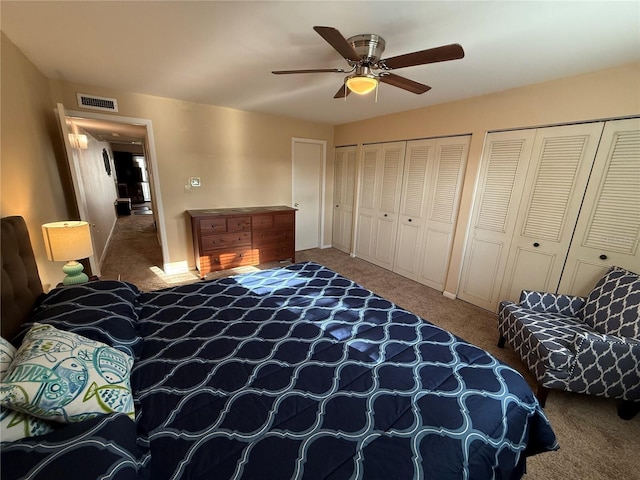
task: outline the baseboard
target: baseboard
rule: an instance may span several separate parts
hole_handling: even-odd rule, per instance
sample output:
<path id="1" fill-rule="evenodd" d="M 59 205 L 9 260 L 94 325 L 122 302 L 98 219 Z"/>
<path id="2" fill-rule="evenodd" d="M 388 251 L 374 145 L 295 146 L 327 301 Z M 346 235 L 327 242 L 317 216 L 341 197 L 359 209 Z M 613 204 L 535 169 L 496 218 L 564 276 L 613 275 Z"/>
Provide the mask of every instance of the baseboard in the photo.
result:
<path id="1" fill-rule="evenodd" d="M 447 298 L 454 300 L 457 298 L 456 294 L 450 292 L 444 291 L 443 292 L 443 296 L 445 296 Z"/>
<path id="2" fill-rule="evenodd" d="M 98 261 L 98 265 L 101 271 L 106 255 L 106 253 L 110 245 L 110 243 L 113 237 L 114 231 L 116 227 L 117 223 L 117 216 L 116 219 L 113 223 L 105 244 L 105 245 L 100 258 Z"/>
<path id="3" fill-rule="evenodd" d="M 163 268 L 164 272 L 168 275 L 172 275 L 186 273 L 190 271 L 187 261 L 180 261 L 182 262 L 164 263 Z"/>

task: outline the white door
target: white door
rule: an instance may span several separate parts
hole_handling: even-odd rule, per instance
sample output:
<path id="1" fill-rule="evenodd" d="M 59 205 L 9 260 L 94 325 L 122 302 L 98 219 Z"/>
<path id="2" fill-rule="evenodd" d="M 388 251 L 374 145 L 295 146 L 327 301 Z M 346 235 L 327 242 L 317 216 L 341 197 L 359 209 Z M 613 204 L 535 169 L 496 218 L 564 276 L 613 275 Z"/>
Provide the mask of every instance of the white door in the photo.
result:
<path id="1" fill-rule="evenodd" d="M 80 220 L 85 221 L 92 227 L 93 223 L 89 217 L 85 192 L 79 164 L 80 160 L 78 150 L 71 145 L 70 138 L 78 133 L 77 128 L 73 123 L 71 119 L 66 116 L 64 105 L 58 102 L 57 107 L 57 116 L 60 126 L 60 130 L 69 166 L 75 196 L 80 218 Z M 89 262 L 92 275 L 100 276 L 100 272 L 99 263 L 95 255 L 89 256 Z"/>
<path id="2" fill-rule="evenodd" d="M 397 230 L 405 146 L 405 142 L 396 142 L 363 147 L 361 165 L 361 181 L 356 244 L 356 255 L 361 258 L 377 265 L 388 269 L 392 269 Z"/>
<path id="3" fill-rule="evenodd" d="M 640 274 L 640 118 L 606 122 L 605 127 L 585 195 L 585 199 L 576 226 L 575 231 L 558 291 L 576 295 L 587 295 L 609 266 L 616 265 Z"/>
<path id="4" fill-rule="evenodd" d="M 522 289 L 530 290 L 556 292 L 591 169 L 602 131 L 603 123 L 586 124 L 543 128 L 537 130 L 527 180 L 524 187 L 520 209 L 505 271 L 500 300 L 518 301 Z"/>
<path id="5" fill-rule="evenodd" d="M 374 240 L 375 244 L 374 255 L 374 263 L 388 269 L 392 269 L 395 252 L 395 247 L 398 223 L 405 151 L 406 146 L 405 142 L 383 144 L 381 173 L 380 177 L 378 201 L 379 206 L 374 223 Z"/>
<path id="6" fill-rule="evenodd" d="M 430 184 L 427 191 L 424 231 L 421 243 L 422 249 L 417 258 L 419 267 L 417 281 L 437 290 L 443 291 L 449 265 L 463 182 L 471 136 L 466 136 L 437 139 L 433 166 L 428 180 Z"/>
<path id="7" fill-rule="evenodd" d="M 321 241 L 323 214 L 324 170 L 326 145 L 325 141 L 301 139 L 294 138 L 292 142 L 293 174 L 292 192 L 293 196 L 293 206 L 298 209 L 296 214 L 295 251 L 321 247 Z"/>
<path id="8" fill-rule="evenodd" d="M 458 297 L 463 300 L 489 310 L 494 310 L 499 300 L 499 293 L 516 220 L 522 191 L 524 187 L 528 166 L 535 137 L 535 130 L 523 130 L 521 131 L 497 132 L 488 134 L 486 139 L 480 175 L 480 184 L 477 191 L 471 221 L 471 229 L 465 250 L 465 254 Z"/>
<path id="9" fill-rule="evenodd" d="M 356 251 L 357 256 L 369 261 L 373 260 L 375 255 L 374 250 L 375 243 L 374 228 L 377 204 L 376 199 L 376 179 L 378 176 L 379 164 L 378 159 L 382 154 L 382 145 L 367 145 L 362 148 L 360 167 L 361 176 L 357 218 Z"/>
<path id="10" fill-rule="evenodd" d="M 405 160 L 397 235 L 396 248 L 393 271 L 416 281 L 419 268 L 418 260 L 422 244 L 425 221 L 427 197 L 429 195 L 430 175 L 433 165 L 433 158 L 435 154 L 436 140 L 420 140 L 407 142 Z"/>
<path id="11" fill-rule="evenodd" d="M 340 147 L 336 149 L 335 162 L 334 203 L 332 241 L 332 246 L 346 253 L 351 253 L 355 183 L 356 159 L 356 146 L 350 147 Z"/>

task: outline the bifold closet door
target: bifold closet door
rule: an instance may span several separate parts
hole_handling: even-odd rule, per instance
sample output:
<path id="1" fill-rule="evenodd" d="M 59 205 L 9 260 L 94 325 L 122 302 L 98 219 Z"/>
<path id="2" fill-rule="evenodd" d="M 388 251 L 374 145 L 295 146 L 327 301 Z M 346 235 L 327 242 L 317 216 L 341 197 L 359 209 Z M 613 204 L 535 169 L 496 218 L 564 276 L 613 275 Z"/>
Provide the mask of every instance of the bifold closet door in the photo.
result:
<path id="1" fill-rule="evenodd" d="M 612 121 L 606 123 L 585 196 L 584 203 L 577 221 L 575 232 L 568 254 L 565 268 L 559 287 L 559 292 L 577 295 L 586 295 L 610 265 L 620 266 L 640 274 L 640 118 L 631 119 Z"/>
<path id="2" fill-rule="evenodd" d="M 332 241 L 333 247 L 347 253 L 351 253 L 353 218 L 355 187 L 356 165 L 356 154 L 357 150 L 355 146 L 336 148 L 335 163 L 334 200 Z"/>
<path id="3" fill-rule="evenodd" d="M 603 123 L 585 124 L 543 128 L 537 130 L 528 175 L 524 187 L 515 229 L 509 252 L 499 299 L 517 301 L 523 289 L 556 293 L 578 215 L 603 128 Z"/>
<path id="4" fill-rule="evenodd" d="M 427 200 L 426 221 L 419 260 L 418 282 L 440 291 L 444 290 L 458 214 L 459 204 L 471 136 L 437 139 L 433 173 L 429 176 L 430 186 Z"/>
<path id="5" fill-rule="evenodd" d="M 524 187 L 535 136 L 535 130 L 523 130 L 491 133 L 487 135 L 482 160 L 479 184 L 475 198 L 470 230 L 466 246 L 460 285 L 457 294 L 460 299 L 489 310 L 495 310 L 498 300 L 499 292 L 517 216 L 521 193 Z"/>
<path id="6" fill-rule="evenodd" d="M 468 152 L 470 136 L 461 136 L 448 138 L 412 141 L 407 142 L 401 197 L 399 222 L 393 271 L 407 277 L 439 290 L 443 290 L 449 261 L 463 178 Z"/>
<path id="7" fill-rule="evenodd" d="M 396 142 L 377 145 L 363 145 L 361 160 L 361 184 L 358 209 L 356 248 L 356 256 L 375 264 L 388 269 L 392 268 L 400 202 L 400 196 L 405 148 L 405 142 Z"/>
<path id="8" fill-rule="evenodd" d="M 472 219 L 472 230 L 466 251 L 459 298 L 495 312 L 500 300 L 518 301 L 521 290 L 557 291 L 589 177 L 594 161 L 604 124 L 600 122 L 489 134 L 483 160 L 485 165 L 481 174 L 482 186 L 476 200 L 476 206 Z M 523 148 L 530 143 L 531 148 Z"/>
<path id="9" fill-rule="evenodd" d="M 436 139 L 407 142 L 401 196 L 400 211 L 393 271 L 409 278 L 417 280 L 419 269 L 419 259 L 423 240 L 427 209 L 427 200 L 429 196 L 431 183 L 429 179 L 433 174 L 436 145 Z"/>

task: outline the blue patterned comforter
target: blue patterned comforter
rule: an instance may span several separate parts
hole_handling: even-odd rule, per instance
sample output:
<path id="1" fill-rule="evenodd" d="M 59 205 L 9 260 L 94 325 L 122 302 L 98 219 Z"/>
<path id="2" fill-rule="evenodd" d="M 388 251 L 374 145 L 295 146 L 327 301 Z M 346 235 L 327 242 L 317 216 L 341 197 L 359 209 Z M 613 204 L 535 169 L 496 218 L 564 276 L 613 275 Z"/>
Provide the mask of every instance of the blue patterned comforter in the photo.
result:
<path id="1" fill-rule="evenodd" d="M 121 329 L 116 337 L 122 349 L 134 350 L 136 357 L 131 379 L 136 401 L 137 438 L 135 447 L 122 448 L 124 461 L 136 456 L 138 469 L 113 470 L 124 478 L 179 479 L 393 479 L 462 479 L 521 478 L 527 456 L 557 448 L 555 435 L 524 378 L 486 352 L 378 296 L 330 270 L 314 263 L 301 263 L 282 268 L 140 294 L 134 299 L 135 327 L 129 338 Z M 60 435 L 67 427 L 51 434 L 2 445 L 3 480 L 11 457 L 40 449 L 50 435 Z M 68 455 L 83 455 L 78 442 Z M 93 478 L 75 472 L 73 478 Z"/>

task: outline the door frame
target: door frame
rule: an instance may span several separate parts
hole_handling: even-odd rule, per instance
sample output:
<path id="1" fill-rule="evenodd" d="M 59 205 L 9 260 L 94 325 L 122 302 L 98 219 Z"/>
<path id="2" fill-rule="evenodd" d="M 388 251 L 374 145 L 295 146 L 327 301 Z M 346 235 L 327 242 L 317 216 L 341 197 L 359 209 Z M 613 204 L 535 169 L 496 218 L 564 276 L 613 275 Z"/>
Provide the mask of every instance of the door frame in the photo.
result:
<path id="1" fill-rule="evenodd" d="M 58 105 L 62 107 L 64 112 L 64 117 L 73 117 L 89 119 L 102 120 L 112 123 L 118 123 L 140 125 L 144 126 L 146 130 L 146 137 L 144 145 L 145 157 L 152 181 L 150 183 L 151 194 L 155 209 L 155 214 L 157 225 L 157 235 L 161 248 L 163 263 L 163 270 L 168 273 L 166 268 L 170 267 L 168 251 L 168 246 L 166 240 L 166 230 L 159 175 L 152 121 L 148 119 L 80 111 L 66 109 L 63 104 L 59 103 L 55 110 L 59 111 Z M 78 209 L 81 216 L 85 210 L 85 206 L 77 204 Z M 80 188 L 83 193 L 83 187 L 78 187 L 76 180 L 78 179 L 73 179 L 74 189 Z M 67 160 L 70 162 L 78 161 L 73 158 Z M 63 141 L 68 144 L 69 140 L 65 137 Z M 75 200 L 78 202 L 77 195 Z"/>
<path id="2" fill-rule="evenodd" d="M 327 141 L 325 140 L 309 139 L 306 138 L 292 137 L 291 145 L 292 171 L 291 183 L 292 187 L 291 192 L 291 205 L 295 207 L 294 201 L 295 189 L 295 177 L 294 173 L 295 165 L 295 147 L 296 143 L 303 143 L 320 145 L 322 150 L 321 157 L 320 188 L 319 208 L 318 217 L 318 248 L 329 248 L 324 245 L 324 225 L 325 221 L 326 173 Z"/>

